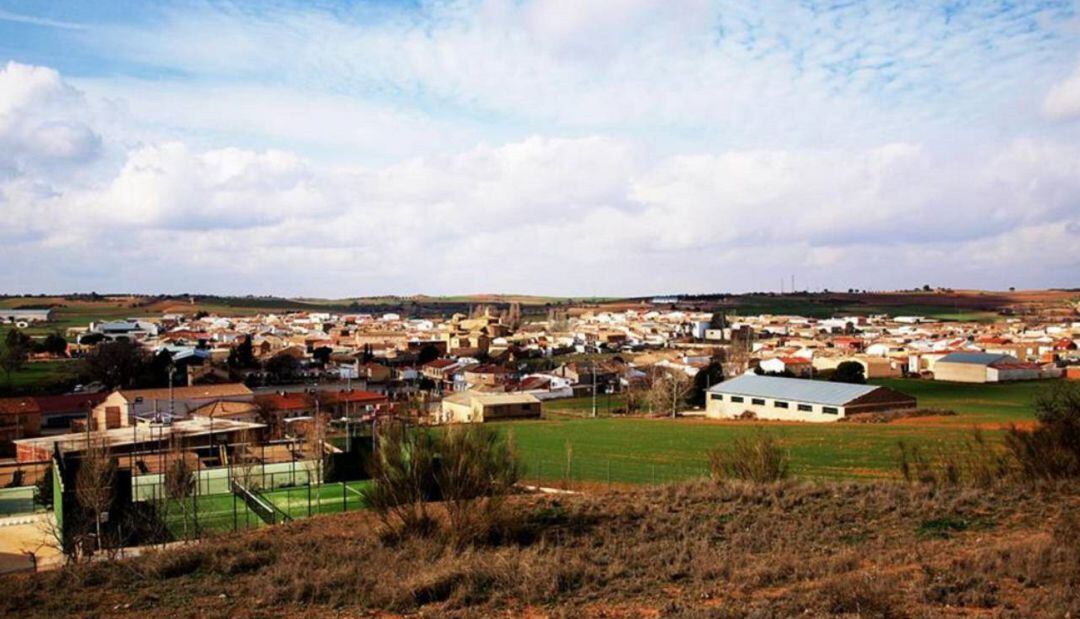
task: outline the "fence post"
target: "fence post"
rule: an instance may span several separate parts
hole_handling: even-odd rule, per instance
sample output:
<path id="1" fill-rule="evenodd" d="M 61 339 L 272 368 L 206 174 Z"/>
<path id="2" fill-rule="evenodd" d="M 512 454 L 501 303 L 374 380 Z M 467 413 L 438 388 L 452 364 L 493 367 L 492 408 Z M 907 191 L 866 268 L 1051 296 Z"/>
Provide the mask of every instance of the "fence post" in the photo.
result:
<path id="1" fill-rule="evenodd" d="M 232 487 L 230 482 L 230 491 L 232 495 L 233 501 L 233 532 L 237 532 L 238 528 L 237 498 L 235 492 L 232 492 Z"/>
<path id="2" fill-rule="evenodd" d="M 343 513 L 347 511 L 347 482 L 343 480 L 341 483 L 342 485 L 342 511 Z"/>
<path id="3" fill-rule="evenodd" d="M 196 482 L 195 493 L 193 500 L 193 508 L 195 531 L 195 537 L 197 538 L 201 537 L 199 528 L 198 507 L 198 498 L 200 493 L 201 471 L 201 459 L 197 458 Z"/>

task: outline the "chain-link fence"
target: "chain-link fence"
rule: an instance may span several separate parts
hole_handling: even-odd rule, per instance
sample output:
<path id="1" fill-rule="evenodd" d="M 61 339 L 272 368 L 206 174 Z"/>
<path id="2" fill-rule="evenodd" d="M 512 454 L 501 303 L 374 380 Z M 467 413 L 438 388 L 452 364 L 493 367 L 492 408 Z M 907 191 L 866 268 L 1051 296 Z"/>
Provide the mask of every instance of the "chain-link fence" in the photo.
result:
<path id="1" fill-rule="evenodd" d="M 317 465 L 309 460 L 284 463 L 204 469 L 196 473 L 190 483 L 178 484 L 158 475 L 142 475 L 132 479 L 132 495 L 135 502 L 150 506 L 165 535 L 172 539 L 193 539 L 211 534 L 250 529 L 320 514 L 340 513 L 365 507 L 363 489 L 369 481 L 322 482 Z"/>
<path id="2" fill-rule="evenodd" d="M 50 461 L 41 463 L 16 463 L 0 466 L 0 517 L 30 514 L 48 509 L 38 498 L 39 489 L 37 485 L 43 481 L 51 465 Z"/>

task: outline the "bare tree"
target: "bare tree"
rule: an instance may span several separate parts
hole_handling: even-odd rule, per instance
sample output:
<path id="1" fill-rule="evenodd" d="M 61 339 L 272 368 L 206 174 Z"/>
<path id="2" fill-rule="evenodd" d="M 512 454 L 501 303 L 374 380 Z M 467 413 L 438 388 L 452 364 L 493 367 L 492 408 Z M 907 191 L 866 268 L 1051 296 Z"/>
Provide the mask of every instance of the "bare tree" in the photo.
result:
<path id="1" fill-rule="evenodd" d="M 97 552 L 103 550 L 103 524 L 114 499 L 114 484 L 116 472 L 116 463 L 110 452 L 107 441 L 104 437 L 88 439 L 86 449 L 80 462 L 76 478 L 75 494 L 79 505 L 93 516 Z"/>
<path id="2" fill-rule="evenodd" d="M 323 468 L 325 457 L 325 445 L 329 416 L 321 406 L 317 394 L 310 397 L 313 405 L 312 421 L 302 436 L 303 442 L 301 448 L 302 452 L 305 457 L 304 464 L 307 471 L 309 484 L 313 483 L 313 479 L 321 483 L 324 473 Z"/>
<path id="3" fill-rule="evenodd" d="M 685 404 L 693 388 L 693 382 L 683 371 L 669 370 L 659 374 L 654 380 L 650 392 L 650 400 L 655 410 L 669 412 L 671 416 L 675 417 L 680 407 Z"/>
<path id="4" fill-rule="evenodd" d="M 722 364 L 725 376 L 735 376 L 746 372 L 749 368 L 752 356 L 753 334 L 749 329 L 744 328 L 732 331 L 730 344 L 725 352 Z"/>
<path id="5" fill-rule="evenodd" d="M 165 503 L 179 505 L 183 518 L 183 535 L 186 540 L 188 536 L 188 528 L 192 513 L 192 500 L 195 494 L 197 480 L 196 473 L 188 462 L 184 454 L 182 436 L 174 432 L 170 437 L 170 447 L 167 456 L 167 462 L 163 475 L 164 485 Z M 167 518 L 168 508 L 164 514 Z"/>

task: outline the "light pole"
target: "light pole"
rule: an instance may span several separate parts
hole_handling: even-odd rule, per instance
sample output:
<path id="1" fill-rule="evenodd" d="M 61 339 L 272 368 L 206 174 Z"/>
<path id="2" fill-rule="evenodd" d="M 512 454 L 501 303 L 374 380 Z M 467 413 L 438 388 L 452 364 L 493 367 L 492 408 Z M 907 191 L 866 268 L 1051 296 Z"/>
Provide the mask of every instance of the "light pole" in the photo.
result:
<path id="1" fill-rule="evenodd" d="M 597 407 L 596 396 L 597 382 L 595 361 L 591 364 L 592 376 L 592 417 L 595 418 L 597 417 Z"/>

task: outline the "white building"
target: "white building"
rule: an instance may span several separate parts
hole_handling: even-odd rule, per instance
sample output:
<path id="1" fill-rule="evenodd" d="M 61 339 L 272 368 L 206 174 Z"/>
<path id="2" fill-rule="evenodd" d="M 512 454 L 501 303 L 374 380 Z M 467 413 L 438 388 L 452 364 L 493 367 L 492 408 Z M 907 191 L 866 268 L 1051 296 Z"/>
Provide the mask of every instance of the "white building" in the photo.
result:
<path id="1" fill-rule="evenodd" d="M 880 386 L 839 383 L 802 379 L 746 374 L 718 384 L 709 389 L 706 407 L 706 417 L 731 420 L 751 412 L 757 419 L 822 422 L 835 421 L 849 415 L 859 413 L 915 409 L 916 398 Z"/>

